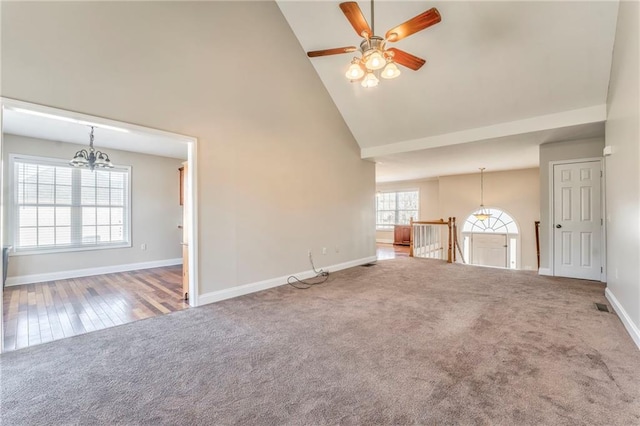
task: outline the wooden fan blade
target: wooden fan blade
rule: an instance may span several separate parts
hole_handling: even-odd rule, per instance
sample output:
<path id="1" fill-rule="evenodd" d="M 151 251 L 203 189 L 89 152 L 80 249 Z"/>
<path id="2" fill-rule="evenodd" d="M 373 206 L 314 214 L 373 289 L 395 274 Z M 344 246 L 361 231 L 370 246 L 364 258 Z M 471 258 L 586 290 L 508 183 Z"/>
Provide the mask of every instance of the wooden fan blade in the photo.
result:
<path id="1" fill-rule="evenodd" d="M 358 50 L 355 46 L 347 46 L 349 47 L 344 47 L 314 51 L 307 52 L 308 57 L 315 57 L 333 55 L 338 54 L 349 53 Z"/>
<path id="2" fill-rule="evenodd" d="M 396 63 L 402 65 L 406 67 L 415 71 L 421 68 L 426 62 L 424 59 L 420 58 L 401 50 L 394 48 L 389 48 L 386 52 L 393 52 L 392 60 Z"/>
<path id="3" fill-rule="evenodd" d="M 425 29 L 441 21 L 441 16 L 439 12 L 436 8 L 432 8 L 388 31 L 385 36 L 386 40 L 391 42 L 395 42 L 407 37 L 415 33 Z"/>
<path id="4" fill-rule="evenodd" d="M 358 35 L 365 38 L 372 36 L 372 31 L 369 26 L 357 2 L 344 2 L 339 5 L 348 20 L 351 24 Z"/>

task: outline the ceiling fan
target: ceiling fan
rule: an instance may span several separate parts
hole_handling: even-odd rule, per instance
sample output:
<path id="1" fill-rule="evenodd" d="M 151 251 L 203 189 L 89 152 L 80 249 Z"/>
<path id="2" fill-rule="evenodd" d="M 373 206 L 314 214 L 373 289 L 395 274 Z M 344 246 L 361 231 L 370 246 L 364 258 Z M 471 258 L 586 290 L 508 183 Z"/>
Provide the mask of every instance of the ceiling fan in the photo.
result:
<path id="1" fill-rule="evenodd" d="M 427 61 L 394 47 L 386 48 L 387 43 L 396 42 L 425 29 L 441 21 L 441 16 L 436 8 L 432 8 L 397 26 L 386 32 L 385 37 L 376 36 L 373 30 L 368 23 L 356 1 L 339 3 L 340 8 L 358 35 L 364 39 L 360 44 L 359 48 L 351 46 L 306 52 L 309 58 L 355 52 L 360 52 L 361 57 L 354 57 L 345 75 L 352 82 L 361 81 L 361 85 L 368 88 L 376 86 L 379 81 L 375 74 L 376 71 L 383 69 L 379 74 L 382 78 L 391 79 L 399 76 L 400 71 L 395 64 L 399 64 L 415 71 L 421 68 Z M 374 7 L 373 0 L 371 0 L 371 22 L 374 29 Z"/>

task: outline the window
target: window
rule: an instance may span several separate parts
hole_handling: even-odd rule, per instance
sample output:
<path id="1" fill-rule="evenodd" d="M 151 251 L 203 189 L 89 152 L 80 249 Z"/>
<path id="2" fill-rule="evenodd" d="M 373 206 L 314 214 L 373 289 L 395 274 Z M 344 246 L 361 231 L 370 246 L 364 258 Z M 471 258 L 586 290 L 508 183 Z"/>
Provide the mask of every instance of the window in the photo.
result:
<path id="1" fill-rule="evenodd" d="M 130 246 L 130 167 L 117 167 L 107 170 L 94 170 L 74 168 L 63 160 L 11 155 L 11 164 L 13 171 L 13 202 L 11 218 L 14 248 L 16 252 L 34 252 L 76 250 Z"/>
<path id="2" fill-rule="evenodd" d="M 418 219 L 418 201 L 419 197 L 417 189 L 408 191 L 386 192 L 378 192 L 376 198 L 376 228 L 379 230 L 392 230 L 394 225 L 399 224 L 409 224 L 411 218 Z"/>
<path id="3" fill-rule="evenodd" d="M 481 232 L 488 233 L 497 233 L 518 234 L 518 228 L 515 222 L 511 216 L 505 212 L 494 208 L 488 208 L 487 210 L 491 216 L 487 220 L 480 220 L 473 215 L 480 212 L 479 210 L 471 214 L 466 220 L 463 226 L 463 232 L 468 232 L 477 233 Z"/>

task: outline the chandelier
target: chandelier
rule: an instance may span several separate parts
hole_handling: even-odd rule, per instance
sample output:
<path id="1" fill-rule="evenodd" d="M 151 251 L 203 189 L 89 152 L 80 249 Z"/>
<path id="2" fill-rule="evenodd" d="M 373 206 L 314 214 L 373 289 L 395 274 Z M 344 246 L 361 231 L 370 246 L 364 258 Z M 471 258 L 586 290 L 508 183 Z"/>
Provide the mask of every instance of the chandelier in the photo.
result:
<path id="1" fill-rule="evenodd" d="M 481 180 L 481 197 L 480 210 L 473 214 L 478 220 L 482 221 L 486 220 L 491 217 L 491 213 L 486 209 L 485 208 L 483 202 L 483 172 L 486 168 L 480 168 Z"/>
<path id="2" fill-rule="evenodd" d="M 108 155 L 100 151 L 96 151 L 93 146 L 94 138 L 94 126 L 90 126 L 91 129 L 90 134 L 90 147 L 88 152 L 85 148 L 76 152 L 73 159 L 68 163 L 75 167 L 84 167 L 88 168 L 92 171 L 96 168 L 112 168 L 114 167 Z"/>

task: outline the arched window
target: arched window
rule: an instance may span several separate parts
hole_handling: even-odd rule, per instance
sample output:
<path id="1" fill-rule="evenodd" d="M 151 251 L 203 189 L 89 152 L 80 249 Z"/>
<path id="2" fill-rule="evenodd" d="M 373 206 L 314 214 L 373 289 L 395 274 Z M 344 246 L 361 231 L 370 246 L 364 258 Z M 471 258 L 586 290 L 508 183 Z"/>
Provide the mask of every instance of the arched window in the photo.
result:
<path id="1" fill-rule="evenodd" d="M 485 208 L 491 215 L 488 219 L 482 220 L 477 219 L 474 214 L 481 212 L 479 210 L 471 214 L 466 220 L 463 226 L 463 232 L 476 233 L 493 233 L 518 234 L 518 229 L 517 225 L 511 216 L 503 211 L 493 208 Z"/>

